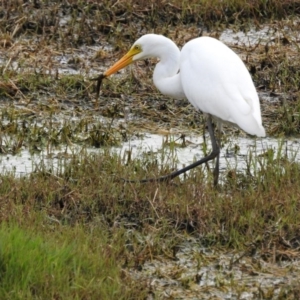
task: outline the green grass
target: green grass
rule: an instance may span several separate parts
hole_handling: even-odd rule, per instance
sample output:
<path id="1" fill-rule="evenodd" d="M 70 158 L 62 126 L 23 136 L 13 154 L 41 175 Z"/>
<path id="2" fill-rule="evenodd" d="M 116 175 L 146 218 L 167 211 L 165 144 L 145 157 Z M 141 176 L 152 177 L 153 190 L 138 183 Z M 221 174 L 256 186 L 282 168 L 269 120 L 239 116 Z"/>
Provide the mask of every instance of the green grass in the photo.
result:
<path id="1" fill-rule="evenodd" d="M 12 223 L 2 223 L 0 230 L 0 299 L 128 299 L 134 296 L 134 291 L 129 291 L 134 285 L 122 275 L 117 253 L 121 250 L 120 240 L 112 245 L 109 244 L 107 233 L 96 228 L 91 232 L 84 230 L 83 226 L 68 227 L 52 225 L 53 231 L 42 229 L 36 225 L 36 231 L 31 228 L 24 228 Z"/>

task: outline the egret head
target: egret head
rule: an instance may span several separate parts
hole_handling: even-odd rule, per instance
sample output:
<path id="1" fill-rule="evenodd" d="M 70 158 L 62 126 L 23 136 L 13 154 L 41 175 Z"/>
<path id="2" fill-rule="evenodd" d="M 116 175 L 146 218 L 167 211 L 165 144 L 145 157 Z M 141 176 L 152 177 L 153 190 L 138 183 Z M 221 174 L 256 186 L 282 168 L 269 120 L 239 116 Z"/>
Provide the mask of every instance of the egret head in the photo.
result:
<path id="1" fill-rule="evenodd" d="M 142 46 L 139 44 L 134 44 L 128 52 L 118 61 L 104 73 L 104 76 L 107 77 L 115 73 L 119 70 L 134 62 L 136 59 L 135 57 L 141 53 L 142 53 Z"/>
<path id="2" fill-rule="evenodd" d="M 167 39 L 161 35 L 151 34 L 146 34 L 140 38 L 135 42 L 127 53 L 118 61 L 104 73 L 104 76 L 107 77 L 113 74 L 119 70 L 134 62 L 134 61 L 141 60 L 152 57 L 159 57 L 162 52 L 161 48 L 164 48 L 165 43 Z"/>

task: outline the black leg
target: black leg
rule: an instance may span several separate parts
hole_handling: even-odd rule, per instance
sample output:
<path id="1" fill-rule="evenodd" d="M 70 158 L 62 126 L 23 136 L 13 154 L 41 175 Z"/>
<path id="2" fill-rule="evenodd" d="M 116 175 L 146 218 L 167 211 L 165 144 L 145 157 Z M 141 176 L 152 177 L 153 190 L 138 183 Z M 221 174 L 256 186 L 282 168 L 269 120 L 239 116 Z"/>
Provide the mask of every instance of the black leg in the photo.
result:
<path id="1" fill-rule="evenodd" d="M 195 162 L 190 165 L 179 170 L 173 172 L 167 175 L 156 178 L 152 178 L 140 180 L 128 180 L 124 179 L 124 181 L 129 182 L 138 182 L 142 183 L 149 182 L 161 182 L 171 180 L 176 177 L 192 169 L 217 157 L 217 162 L 213 173 L 214 177 L 214 185 L 217 185 L 218 181 L 219 173 L 219 159 L 220 149 L 215 137 L 211 116 L 208 116 L 207 123 L 209 133 L 212 145 L 212 150 L 210 154 L 203 158 L 198 161 Z"/>
<path id="2" fill-rule="evenodd" d="M 206 141 L 206 137 L 205 133 L 206 129 L 207 121 L 205 122 L 203 122 L 203 132 L 202 134 L 204 146 L 204 155 L 207 155 L 206 146 L 207 146 Z M 206 167 L 209 173 L 211 171 L 209 166 L 208 162 L 205 162 Z"/>
<path id="3" fill-rule="evenodd" d="M 214 185 L 215 187 L 218 183 L 219 175 L 219 166 L 220 156 L 220 152 L 219 150 L 219 154 L 217 155 L 215 167 L 213 172 L 214 180 Z M 219 121 L 217 121 L 217 124 L 218 132 L 216 140 L 217 146 L 220 150 L 221 149 L 221 141 L 222 127 L 222 123 Z"/>
<path id="4" fill-rule="evenodd" d="M 217 186 L 219 177 L 219 165 L 220 151 L 216 158 L 216 162 L 215 167 L 213 172 L 214 180 L 214 186 Z"/>

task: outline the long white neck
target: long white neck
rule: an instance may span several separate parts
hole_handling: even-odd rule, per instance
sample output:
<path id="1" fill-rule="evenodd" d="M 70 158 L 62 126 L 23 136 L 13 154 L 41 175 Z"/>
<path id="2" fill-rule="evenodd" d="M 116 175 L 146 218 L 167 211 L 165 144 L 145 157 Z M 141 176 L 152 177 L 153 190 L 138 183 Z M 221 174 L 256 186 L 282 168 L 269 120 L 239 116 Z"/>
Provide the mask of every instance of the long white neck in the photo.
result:
<path id="1" fill-rule="evenodd" d="M 167 95 L 174 98 L 186 98 L 182 88 L 179 70 L 180 62 L 180 51 L 176 45 L 169 39 L 165 38 L 165 42 L 164 43 L 163 48 L 160 48 L 160 53 L 156 56 L 161 60 L 157 64 L 155 68 L 153 76 L 153 80 L 155 85 L 162 94 Z"/>

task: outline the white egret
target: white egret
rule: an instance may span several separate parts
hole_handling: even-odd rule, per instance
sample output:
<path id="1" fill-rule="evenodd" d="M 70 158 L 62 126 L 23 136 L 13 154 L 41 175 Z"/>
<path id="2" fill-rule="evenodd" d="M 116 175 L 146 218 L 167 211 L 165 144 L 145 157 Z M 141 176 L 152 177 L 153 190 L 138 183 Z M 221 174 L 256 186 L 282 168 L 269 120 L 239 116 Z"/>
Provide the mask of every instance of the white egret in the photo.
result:
<path id="1" fill-rule="evenodd" d="M 209 37 L 201 37 L 193 39 L 183 46 L 181 52 L 173 41 L 161 35 L 147 34 L 137 40 L 126 54 L 103 74 L 102 78 L 108 77 L 119 70 L 136 61 L 154 57 L 160 59 L 154 70 L 153 79 L 155 85 L 161 93 L 176 98 L 187 98 L 194 107 L 207 115 L 207 125 L 212 144 L 212 152 L 202 159 L 184 168 L 162 177 L 142 180 L 142 182 L 151 181 L 162 181 L 173 178 L 207 161 L 217 158 L 214 174 L 214 184 L 218 183 L 219 169 L 219 158 L 220 150 L 219 141 L 216 140 L 212 123 L 212 118 L 218 122 L 230 123 L 240 128 L 249 134 L 261 137 L 265 137 L 265 130 L 262 124 L 259 99 L 249 72 L 239 56 L 219 40 Z"/>

